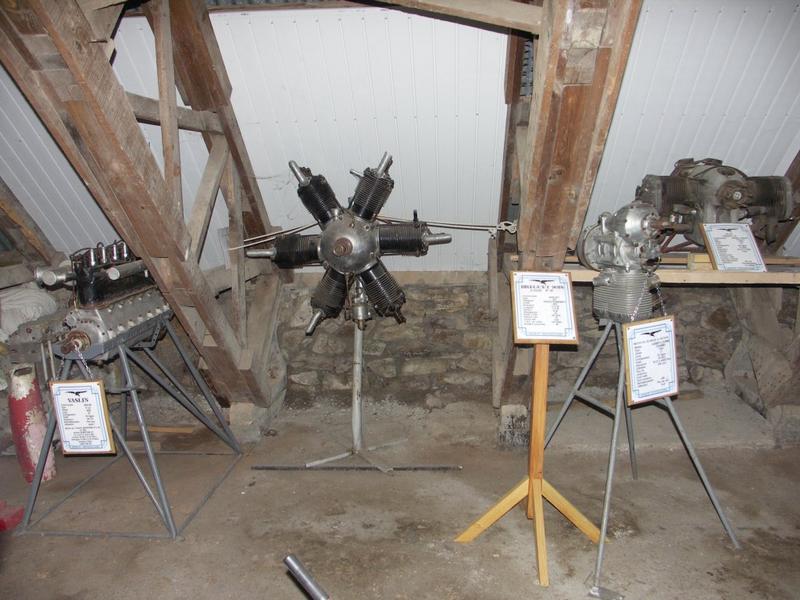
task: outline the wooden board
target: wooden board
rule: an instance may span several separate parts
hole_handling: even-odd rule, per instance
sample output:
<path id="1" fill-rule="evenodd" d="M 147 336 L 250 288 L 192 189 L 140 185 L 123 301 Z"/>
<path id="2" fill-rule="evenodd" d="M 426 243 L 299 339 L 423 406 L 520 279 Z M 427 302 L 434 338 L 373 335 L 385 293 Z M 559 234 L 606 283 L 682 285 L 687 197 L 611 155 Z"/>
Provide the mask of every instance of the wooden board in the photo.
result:
<path id="1" fill-rule="evenodd" d="M 535 34 L 539 34 L 541 29 L 542 15 L 542 7 L 509 0 L 493 0 L 489 2 L 482 0 L 395 0 L 384 3 L 436 14 L 449 16 L 492 25 L 525 31 Z"/>
<path id="2" fill-rule="evenodd" d="M 523 254 L 521 267 L 525 270 L 559 270 L 569 247 L 584 217 L 615 107 L 641 4 L 641 0 L 605 1 L 575 4 L 567 0 L 552 0 L 544 3 L 542 31 L 538 41 L 534 67 L 535 79 L 527 135 L 528 159 L 522 173 L 522 200 L 517 241 Z"/>
<path id="3" fill-rule="evenodd" d="M 796 271 L 788 272 L 774 272 L 758 273 L 714 271 L 694 271 L 683 269 L 675 269 L 661 268 L 655 272 L 662 284 L 673 285 L 677 284 L 692 285 L 767 285 L 800 286 L 800 272 Z M 590 283 L 600 274 L 596 271 L 577 266 L 567 265 L 565 271 L 570 273 L 573 283 Z"/>

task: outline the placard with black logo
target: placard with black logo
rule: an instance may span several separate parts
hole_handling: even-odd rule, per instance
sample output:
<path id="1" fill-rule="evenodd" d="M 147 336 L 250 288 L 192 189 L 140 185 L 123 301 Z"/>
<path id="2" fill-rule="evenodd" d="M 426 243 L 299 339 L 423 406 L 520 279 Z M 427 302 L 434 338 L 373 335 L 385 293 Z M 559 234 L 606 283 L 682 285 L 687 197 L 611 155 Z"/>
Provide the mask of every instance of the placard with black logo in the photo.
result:
<path id="1" fill-rule="evenodd" d="M 512 311 L 514 323 L 514 342 L 518 344 L 550 343 L 555 344 L 578 344 L 578 334 L 570 274 L 561 272 L 519 272 L 511 272 L 512 282 Z"/>
<path id="2" fill-rule="evenodd" d="M 51 383 L 51 394 L 59 428 L 63 454 L 112 454 L 116 452 L 105 393 L 102 381 L 61 381 Z"/>

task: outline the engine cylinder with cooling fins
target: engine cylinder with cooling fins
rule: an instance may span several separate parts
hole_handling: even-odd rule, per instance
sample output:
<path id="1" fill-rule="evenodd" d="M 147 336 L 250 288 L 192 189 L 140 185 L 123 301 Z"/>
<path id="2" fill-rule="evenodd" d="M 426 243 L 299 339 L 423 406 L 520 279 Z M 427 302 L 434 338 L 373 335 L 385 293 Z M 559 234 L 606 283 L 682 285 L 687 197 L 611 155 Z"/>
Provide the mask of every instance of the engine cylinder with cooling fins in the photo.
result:
<path id="1" fill-rule="evenodd" d="M 331 187 L 323 175 L 312 175 L 306 183 L 298 186 L 297 192 L 303 204 L 312 215 L 322 228 L 330 221 L 334 218 L 337 213 L 341 211 L 341 207 Z M 303 174 L 310 174 L 310 170 L 303 169 Z"/>
<path id="2" fill-rule="evenodd" d="M 366 168 L 357 185 L 350 208 L 353 213 L 360 218 L 371 222 L 382 208 L 387 200 L 394 186 L 394 182 L 388 174 L 379 174 L 375 169 Z"/>
<path id="3" fill-rule="evenodd" d="M 426 233 L 430 233 L 425 223 L 418 222 L 416 223 L 405 223 L 382 225 L 378 227 L 379 246 L 382 254 L 405 254 L 419 256 L 427 255 L 428 245 L 423 238 Z"/>
<path id="4" fill-rule="evenodd" d="M 378 315 L 383 317 L 390 316 L 394 317 L 398 323 L 404 323 L 405 319 L 400 311 L 405 301 L 405 295 L 396 280 L 386 269 L 382 262 L 379 261 L 369 269 L 358 275 L 369 299 Z"/>
<path id="5" fill-rule="evenodd" d="M 751 186 L 752 203 L 761 210 L 750 209 L 751 214 L 763 214 L 781 220 L 785 220 L 791 217 L 793 207 L 792 196 L 792 187 L 787 177 L 773 176 L 755 176 L 749 178 Z"/>
<path id="6" fill-rule="evenodd" d="M 292 234 L 279 237 L 274 241 L 275 254 L 272 260 L 279 268 L 292 268 L 304 266 L 318 261 L 318 246 L 320 239 L 320 235 L 310 235 L 302 236 L 298 234 Z"/>
<path id="7" fill-rule="evenodd" d="M 324 318 L 336 318 L 340 313 L 344 304 L 347 293 L 347 289 L 346 276 L 330 268 L 328 268 L 316 288 L 311 299 L 311 305 L 314 310 L 322 311 Z"/>
<path id="8" fill-rule="evenodd" d="M 593 313 L 596 317 L 609 319 L 616 322 L 629 322 L 648 318 L 652 316 L 654 307 L 653 296 L 653 291 L 659 284 L 658 277 L 649 273 L 638 271 L 606 270 L 593 280 Z"/>

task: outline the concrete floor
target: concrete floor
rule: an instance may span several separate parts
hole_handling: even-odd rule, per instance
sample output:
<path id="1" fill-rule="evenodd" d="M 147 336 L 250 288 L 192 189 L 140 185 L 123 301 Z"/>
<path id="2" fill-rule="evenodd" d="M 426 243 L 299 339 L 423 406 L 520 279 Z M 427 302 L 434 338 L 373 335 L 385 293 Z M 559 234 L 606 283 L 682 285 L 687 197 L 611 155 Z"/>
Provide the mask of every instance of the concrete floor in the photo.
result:
<path id="1" fill-rule="evenodd" d="M 250 449 L 178 541 L 0 535 L 0 599 L 188 598 L 303 599 L 280 562 L 287 553 L 296 553 L 335 599 L 516 599 L 522 597 L 561 599 L 585 597 L 595 555 L 594 546 L 549 506 L 546 514 L 551 587 L 537 586 L 532 526 L 518 507 L 470 545 L 454 544 L 453 538 L 525 474 L 526 454 L 495 449 L 495 415 L 485 401 L 464 401 L 431 411 L 407 406 L 370 405 L 366 430 L 369 443 L 407 437 L 410 442 L 379 453 L 385 462 L 458 463 L 464 470 L 450 473 L 280 472 L 250 470 L 254 464 L 293 464 L 340 451 L 349 436 L 349 411 L 336 408 L 285 411 L 274 424 L 276 434 Z M 773 449 L 763 419 L 723 393 L 675 403 L 744 547 L 734 552 L 665 414 L 653 407 L 635 410 L 640 453 L 640 480 L 632 481 L 627 457 L 620 453 L 603 584 L 633 599 L 790 599 L 800 597 L 800 449 Z M 545 459 L 545 476 L 592 519 L 599 522 L 610 421 L 580 407 L 571 414 Z M 125 461 L 120 461 L 39 525 L 73 531 L 92 527 L 159 532 L 157 518 Z M 160 459 L 177 518 L 181 521 L 230 462 L 230 457 L 165 455 Z M 59 477 L 42 491 L 42 510 L 103 459 L 58 459 Z M 0 458 L 0 497 L 21 504 L 26 492 L 13 457 Z M 163 441 L 163 448 L 220 448 L 204 434 Z"/>

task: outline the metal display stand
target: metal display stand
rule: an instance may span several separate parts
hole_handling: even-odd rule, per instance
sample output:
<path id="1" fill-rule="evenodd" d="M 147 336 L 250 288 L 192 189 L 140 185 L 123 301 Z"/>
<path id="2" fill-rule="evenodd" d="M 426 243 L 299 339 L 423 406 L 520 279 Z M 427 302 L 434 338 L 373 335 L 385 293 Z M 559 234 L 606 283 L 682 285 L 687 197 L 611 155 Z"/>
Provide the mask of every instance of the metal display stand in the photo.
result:
<path id="1" fill-rule="evenodd" d="M 376 450 L 397 445 L 407 441 L 403 439 L 365 447 L 364 442 L 363 403 L 362 389 L 363 371 L 363 338 L 366 321 L 371 318 L 368 301 L 361 282 L 356 280 L 352 286 L 351 317 L 354 327 L 353 373 L 351 415 L 352 445 L 349 450 L 331 456 L 313 460 L 300 465 L 253 465 L 251 470 L 332 470 L 341 471 L 350 470 L 354 471 L 375 470 L 387 474 L 393 471 L 438 471 L 461 470 L 461 465 L 388 465 L 374 458 L 371 453 Z M 343 465 L 333 465 L 329 464 L 355 456 L 367 464 Z"/>
<path id="2" fill-rule="evenodd" d="M 93 347 L 84 354 L 78 351 L 62 354 L 63 363 L 58 378 L 65 381 L 76 364 L 85 379 L 92 379 L 87 363 L 100 355 L 105 360 L 118 355 L 125 385 L 118 391 L 123 394 L 119 406 L 118 424 L 113 417 L 110 422 L 114 437 L 122 452 L 79 483 L 62 498 L 31 521 L 41 484 L 48 451 L 52 444 L 56 427 L 56 410 L 51 406 L 46 434 L 43 442 L 22 521 L 16 531 L 18 535 L 27 534 L 93 537 L 175 538 L 181 534 L 229 474 L 242 455 L 240 446 L 226 422 L 219 405 L 183 347 L 168 320 L 171 314 L 163 314 L 141 325 L 134 336 L 127 337 L 112 347 Z M 203 455 L 230 455 L 222 452 L 156 452 L 153 448 L 131 368 L 131 362 L 137 366 L 175 400 L 233 450 L 234 459 L 201 500 L 181 524 L 176 524 L 156 458 L 157 454 Z M 70 531 L 38 530 L 33 528 L 86 485 L 125 455 L 166 528 L 166 534 L 95 531 Z M 203 412 L 177 378 L 153 353 L 153 348 L 164 329 L 174 344 L 182 360 L 216 418 L 216 423 Z M 128 444 L 127 409 L 128 396 L 131 401 L 142 439 L 145 454 L 155 486 L 154 490 Z M 163 376 L 145 362 L 133 351 L 140 351 L 147 355 Z"/>
<path id="3" fill-rule="evenodd" d="M 621 594 L 600 586 L 601 573 L 608 522 L 616 457 L 616 450 L 621 414 L 625 417 L 633 479 L 638 479 L 638 468 L 636 458 L 631 407 L 626 403 L 626 373 L 622 343 L 622 326 L 620 322 L 602 319 L 600 324 L 604 329 L 589 358 L 579 375 L 545 439 L 545 448 L 549 445 L 574 400 L 577 399 L 613 419 L 613 423 L 605 487 L 602 517 L 597 555 L 589 596 L 609 600 L 619 600 L 623 598 Z M 617 350 L 619 358 L 619 372 L 615 406 L 613 411 L 581 389 L 600 352 L 606 343 L 612 331 L 615 333 Z M 667 411 L 713 506 L 727 534 L 736 549 L 741 547 L 696 453 L 676 412 L 670 397 L 664 397 L 652 402 Z"/>

